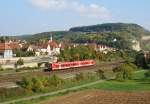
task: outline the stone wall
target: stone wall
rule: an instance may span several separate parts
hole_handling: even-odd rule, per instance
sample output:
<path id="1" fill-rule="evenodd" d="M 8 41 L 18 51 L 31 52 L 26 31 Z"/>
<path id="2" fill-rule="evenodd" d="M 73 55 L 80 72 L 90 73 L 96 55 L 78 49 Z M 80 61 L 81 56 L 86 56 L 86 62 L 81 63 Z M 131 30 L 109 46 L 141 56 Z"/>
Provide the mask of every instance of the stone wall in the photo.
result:
<path id="1" fill-rule="evenodd" d="M 35 59 L 37 57 L 17 57 L 15 58 L 0 58 L 0 64 L 12 64 L 16 62 L 17 60 L 21 58 L 26 62 L 30 61 Z"/>

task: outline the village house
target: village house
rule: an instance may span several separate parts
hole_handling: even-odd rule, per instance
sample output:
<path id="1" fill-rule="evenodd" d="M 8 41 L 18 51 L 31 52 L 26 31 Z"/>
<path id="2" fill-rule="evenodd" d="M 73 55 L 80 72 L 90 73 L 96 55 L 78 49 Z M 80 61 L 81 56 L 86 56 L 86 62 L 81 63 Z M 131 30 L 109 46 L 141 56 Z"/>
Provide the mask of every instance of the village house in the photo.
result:
<path id="1" fill-rule="evenodd" d="M 10 41 L 2 43 L 0 43 L 0 57 L 3 58 L 12 58 L 14 56 L 13 51 L 19 49 L 23 48 L 22 47 L 21 44 L 20 44 L 17 42 L 11 41 L 10 39 Z"/>
<path id="2" fill-rule="evenodd" d="M 98 44 L 95 46 L 95 50 L 98 51 L 102 52 L 106 54 L 109 52 L 116 51 L 116 49 L 105 45 Z"/>
<path id="3" fill-rule="evenodd" d="M 0 58 L 12 58 L 13 56 L 13 52 L 11 48 L 8 43 L 0 43 Z"/>
<path id="4" fill-rule="evenodd" d="M 42 54 L 49 55 L 51 56 L 60 54 L 60 50 L 62 45 L 61 44 L 57 44 L 55 40 L 54 41 L 51 34 L 51 37 L 49 41 L 47 42 L 49 43 L 42 44 L 35 46 L 37 45 L 29 45 L 28 49 L 26 50 L 29 51 L 35 51 L 36 55 L 39 56 Z"/>

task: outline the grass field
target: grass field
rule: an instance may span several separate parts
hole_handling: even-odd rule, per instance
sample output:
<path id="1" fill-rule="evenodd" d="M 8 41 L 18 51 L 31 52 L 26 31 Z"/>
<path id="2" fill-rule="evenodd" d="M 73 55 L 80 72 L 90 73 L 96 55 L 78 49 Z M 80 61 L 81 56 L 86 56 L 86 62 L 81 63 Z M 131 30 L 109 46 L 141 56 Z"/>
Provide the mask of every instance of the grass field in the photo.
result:
<path id="1" fill-rule="evenodd" d="M 90 88 L 95 89 L 108 90 L 123 91 L 145 91 L 149 90 L 150 92 L 150 83 L 146 82 L 131 81 L 120 82 L 116 81 L 108 81 L 106 82 L 105 82 L 98 84 L 95 85 L 90 87 Z"/>
<path id="2" fill-rule="evenodd" d="M 147 71 L 145 70 L 139 70 L 141 71 L 136 71 L 134 75 L 133 74 L 133 78 L 132 80 L 120 81 L 112 80 L 108 81 L 98 84 L 95 85 L 90 87 L 90 88 L 95 89 L 109 90 L 122 91 L 146 91 L 144 90 L 148 91 L 146 90 L 150 91 L 150 80 L 144 80 L 144 73 Z"/>

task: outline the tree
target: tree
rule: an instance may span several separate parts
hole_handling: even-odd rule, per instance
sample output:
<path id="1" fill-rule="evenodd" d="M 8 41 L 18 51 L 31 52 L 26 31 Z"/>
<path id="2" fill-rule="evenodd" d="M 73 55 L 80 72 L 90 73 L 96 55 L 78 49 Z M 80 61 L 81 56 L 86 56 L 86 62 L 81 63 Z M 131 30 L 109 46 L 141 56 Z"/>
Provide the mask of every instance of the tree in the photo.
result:
<path id="1" fill-rule="evenodd" d="M 145 69 L 149 68 L 148 67 L 148 64 L 146 59 L 144 55 L 144 53 L 140 52 L 142 53 L 137 54 L 135 62 L 137 66 L 141 67 Z"/>
<path id="2" fill-rule="evenodd" d="M 134 70 L 131 66 L 125 63 L 126 64 L 123 64 L 118 67 L 114 69 L 113 68 L 113 72 L 117 73 L 116 74 L 116 79 L 122 80 L 131 79 L 133 74 Z"/>

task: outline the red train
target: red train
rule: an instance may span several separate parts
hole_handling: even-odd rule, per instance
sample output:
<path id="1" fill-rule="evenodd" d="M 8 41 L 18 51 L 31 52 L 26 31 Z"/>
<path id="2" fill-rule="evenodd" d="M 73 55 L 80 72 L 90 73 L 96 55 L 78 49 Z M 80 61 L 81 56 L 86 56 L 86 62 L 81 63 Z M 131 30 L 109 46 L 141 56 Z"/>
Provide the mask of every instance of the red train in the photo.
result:
<path id="1" fill-rule="evenodd" d="M 52 71 L 66 69 L 73 68 L 82 67 L 95 65 L 97 63 L 93 60 L 84 60 L 86 61 L 81 61 L 67 62 L 62 62 L 49 64 L 48 69 L 48 70 Z"/>

